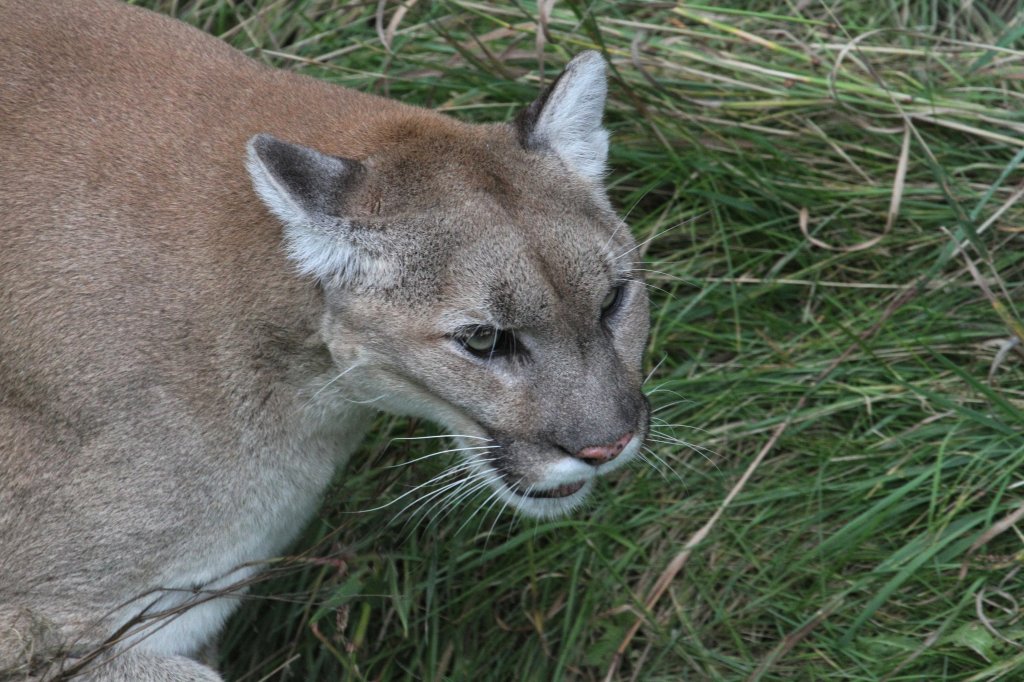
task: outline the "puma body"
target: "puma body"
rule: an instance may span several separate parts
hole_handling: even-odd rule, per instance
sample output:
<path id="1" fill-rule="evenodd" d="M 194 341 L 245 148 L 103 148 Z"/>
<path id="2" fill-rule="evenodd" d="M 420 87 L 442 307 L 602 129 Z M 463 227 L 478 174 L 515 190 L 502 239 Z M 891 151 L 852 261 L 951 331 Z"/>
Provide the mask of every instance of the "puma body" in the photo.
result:
<path id="1" fill-rule="evenodd" d="M 211 37 L 169 18 L 107 0 L 0 0 L 0 509 L 0 678 L 51 678 L 67 671 L 96 680 L 218 680 L 216 672 L 191 660 L 214 635 L 238 600 L 209 595 L 237 585 L 286 547 L 314 511 L 333 474 L 358 446 L 373 409 L 427 417 L 446 427 L 467 450 L 465 475 L 490 484 L 496 496 L 529 515 L 565 513 L 583 501 L 594 479 L 630 459 L 646 433 L 648 409 L 639 389 L 648 318 L 644 288 L 633 270 L 633 242 L 600 187 L 607 141 L 600 122 L 605 93 L 603 62 L 593 52 L 576 58 L 552 89 L 512 124 L 478 125 L 262 66 Z"/>

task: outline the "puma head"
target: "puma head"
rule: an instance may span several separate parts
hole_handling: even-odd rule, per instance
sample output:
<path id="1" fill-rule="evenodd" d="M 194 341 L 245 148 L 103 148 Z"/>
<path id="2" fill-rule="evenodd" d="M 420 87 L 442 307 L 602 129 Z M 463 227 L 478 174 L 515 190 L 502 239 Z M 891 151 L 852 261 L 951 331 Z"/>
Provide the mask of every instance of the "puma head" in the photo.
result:
<path id="1" fill-rule="evenodd" d="M 642 356 L 648 333 L 648 302 L 630 229 L 613 213 L 602 184 L 609 137 L 601 122 L 606 95 L 605 64 L 596 51 L 578 55 L 546 92 L 511 124 L 469 125 L 439 115 L 395 117 L 366 132 L 373 150 L 363 158 L 344 158 L 260 133 L 248 144 L 248 167 L 257 194 L 283 224 L 283 243 L 300 274 L 314 279 L 323 290 L 322 337 L 337 368 L 330 388 L 346 400 L 367 403 L 390 412 L 428 418 L 448 428 L 464 451 L 464 474 L 529 516 L 554 516 L 572 510 L 589 494 L 595 479 L 634 458 L 648 432 L 649 408 L 642 390 Z"/>

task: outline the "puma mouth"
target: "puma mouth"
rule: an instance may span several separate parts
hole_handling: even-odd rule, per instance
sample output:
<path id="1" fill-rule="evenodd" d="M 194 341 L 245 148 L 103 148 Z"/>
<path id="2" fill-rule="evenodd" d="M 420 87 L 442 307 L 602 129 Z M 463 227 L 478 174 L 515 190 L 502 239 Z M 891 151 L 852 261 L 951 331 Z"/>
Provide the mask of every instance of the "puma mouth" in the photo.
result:
<path id="1" fill-rule="evenodd" d="M 580 491 L 586 483 L 585 479 L 577 482 L 561 485 L 555 488 L 546 490 L 536 490 L 524 492 L 515 491 L 517 495 L 538 499 L 547 499 L 568 497 Z"/>
<path id="2" fill-rule="evenodd" d="M 526 516 L 542 519 L 551 519 L 565 516 L 582 504 L 593 485 L 593 478 L 580 480 L 544 488 L 516 485 L 492 479 L 492 485 L 502 500 Z"/>

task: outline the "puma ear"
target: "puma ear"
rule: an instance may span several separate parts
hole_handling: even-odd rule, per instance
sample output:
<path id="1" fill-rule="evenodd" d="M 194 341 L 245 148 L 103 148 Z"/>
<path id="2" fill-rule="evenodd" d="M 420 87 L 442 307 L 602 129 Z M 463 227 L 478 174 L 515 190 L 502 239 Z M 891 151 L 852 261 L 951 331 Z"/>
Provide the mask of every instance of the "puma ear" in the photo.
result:
<path id="1" fill-rule="evenodd" d="M 520 143 L 528 150 L 549 150 L 554 152 L 571 168 L 592 181 L 599 181 L 604 174 L 608 147 L 608 133 L 602 126 L 602 118 L 607 92 L 604 58 L 597 51 L 585 51 L 576 56 L 541 96 L 518 115 L 515 123 Z"/>
<path id="2" fill-rule="evenodd" d="M 310 148 L 282 141 L 268 134 L 258 134 L 250 139 L 247 146 L 247 166 L 256 192 L 269 210 L 283 222 L 285 241 L 289 257 L 295 261 L 301 274 L 313 276 L 320 280 L 345 277 L 366 269 L 368 256 L 361 252 L 350 223 L 344 216 L 347 200 L 365 177 L 365 168 L 357 161 L 327 155 Z"/>

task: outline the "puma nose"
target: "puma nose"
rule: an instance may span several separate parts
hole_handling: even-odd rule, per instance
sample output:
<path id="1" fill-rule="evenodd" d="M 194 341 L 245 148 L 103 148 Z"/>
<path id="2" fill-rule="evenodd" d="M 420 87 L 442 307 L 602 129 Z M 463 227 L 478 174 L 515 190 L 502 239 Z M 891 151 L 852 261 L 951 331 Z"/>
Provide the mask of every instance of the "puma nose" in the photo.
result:
<path id="1" fill-rule="evenodd" d="M 585 447 L 576 453 L 575 457 L 584 461 L 590 464 L 597 465 L 612 460 L 620 454 L 633 437 L 634 433 L 630 431 L 611 444 Z"/>

